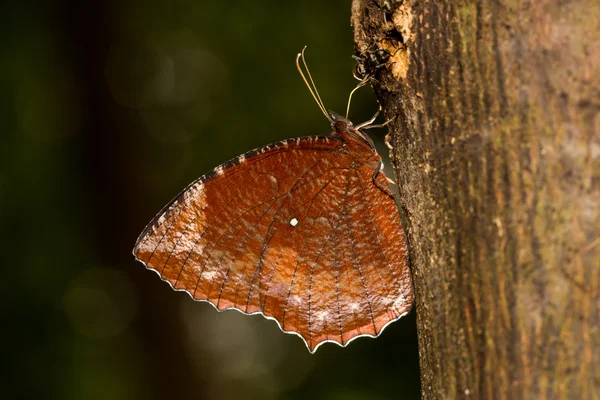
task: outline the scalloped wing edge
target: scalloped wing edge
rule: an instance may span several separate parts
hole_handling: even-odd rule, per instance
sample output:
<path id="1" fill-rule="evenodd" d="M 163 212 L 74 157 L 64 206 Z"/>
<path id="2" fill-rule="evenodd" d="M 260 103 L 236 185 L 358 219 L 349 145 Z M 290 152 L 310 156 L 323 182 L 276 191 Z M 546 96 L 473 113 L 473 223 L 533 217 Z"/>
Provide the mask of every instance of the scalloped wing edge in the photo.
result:
<path id="1" fill-rule="evenodd" d="M 286 330 L 281 327 L 281 325 L 277 319 L 266 315 L 260 311 L 249 313 L 235 307 L 230 307 L 222 309 L 217 308 L 215 304 L 209 300 L 195 299 L 188 289 L 175 289 L 169 280 L 164 279 L 160 273 L 155 269 L 150 267 L 143 261 L 134 254 L 135 259 L 143 264 L 147 270 L 149 270 L 157 274 L 161 280 L 169 285 L 174 292 L 184 292 L 189 295 L 192 300 L 201 303 L 207 303 L 211 305 L 219 312 L 233 310 L 245 315 L 260 315 L 267 320 L 274 321 L 277 325 L 280 331 L 286 334 L 294 335 L 300 338 L 304 343 L 310 354 L 314 354 L 318 348 L 327 343 L 333 343 L 343 348 L 355 340 L 364 337 L 375 338 L 379 337 L 382 333 L 389 325 L 407 315 L 412 310 L 412 303 L 408 310 L 397 317 L 387 322 L 380 330 L 377 334 L 361 334 L 353 337 L 344 343 L 334 340 L 326 340 L 319 343 L 311 349 L 306 339 L 297 332 L 292 330 Z"/>

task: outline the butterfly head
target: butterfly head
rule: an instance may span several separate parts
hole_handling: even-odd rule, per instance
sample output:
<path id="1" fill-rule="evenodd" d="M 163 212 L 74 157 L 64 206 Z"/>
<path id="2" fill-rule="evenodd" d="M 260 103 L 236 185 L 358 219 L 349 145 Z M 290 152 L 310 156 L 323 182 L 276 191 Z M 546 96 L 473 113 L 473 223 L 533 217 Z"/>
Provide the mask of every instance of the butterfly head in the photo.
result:
<path id="1" fill-rule="evenodd" d="M 329 111 L 331 125 L 333 129 L 332 136 L 336 137 L 340 137 L 353 138 L 363 142 L 367 144 L 372 150 L 376 152 L 374 143 L 370 137 L 365 133 L 360 130 L 361 126 L 367 126 L 363 124 L 355 127 L 353 123 L 349 119 L 334 112 Z"/>
<path id="2" fill-rule="evenodd" d="M 349 119 L 342 116 L 334 112 L 328 111 L 331 116 L 331 125 L 334 131 L 332 136 L 338 136 L 342 135 L 355 127 Z"/>

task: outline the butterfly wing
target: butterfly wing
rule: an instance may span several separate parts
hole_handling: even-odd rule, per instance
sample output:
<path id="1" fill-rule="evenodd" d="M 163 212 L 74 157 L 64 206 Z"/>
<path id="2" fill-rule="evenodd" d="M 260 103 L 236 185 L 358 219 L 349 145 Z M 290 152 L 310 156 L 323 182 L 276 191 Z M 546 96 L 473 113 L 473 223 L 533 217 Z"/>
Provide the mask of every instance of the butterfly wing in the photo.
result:
<path id="1" fill-rule="evenodd" d="M 277 321 L 283 331 L 296 333 L 303 338 L 311 352 L 322 342 L 331 341 L 344 345 L 359 335 L 378 335 L 385 325 L 406 313 L 413 301 L 406 258 L 405 240 L 394 199 L 373 183 L 373 167 L 358 167 L 339 138 L 321 137 L 306 137 L 281 142 L 252 151 L 218 167 L 191 184 L 159 213 L 140 235 L 134 249 L 136 258 L 155 271 L 175 289 L 187 291 L 194 299 L 211 302 L 218 310 L 234 308 L 249 314 L 260 312 Z M 376 178 L 384 187 L 388 185 L 382 172 Z"/>

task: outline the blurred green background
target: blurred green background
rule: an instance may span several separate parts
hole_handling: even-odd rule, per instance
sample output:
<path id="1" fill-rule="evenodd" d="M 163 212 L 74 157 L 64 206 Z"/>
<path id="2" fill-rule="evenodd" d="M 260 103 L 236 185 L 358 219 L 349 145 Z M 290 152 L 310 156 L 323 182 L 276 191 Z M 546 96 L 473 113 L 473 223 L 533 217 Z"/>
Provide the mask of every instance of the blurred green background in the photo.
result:
<path id="1" fill-rule="evenodd" d="M 2 398 L 77 399 L 416 399 L 420 397 L 415 312 L 388 327 L 378 339 L 359 338 L 345 349 L 328 343 L 311 356 L 299 338 L 281 333 L 274 322 L 230 311 L 219 313 L 209 304 L 193 302 L 185 293 L 177 293 L 132 258 L 131 251 L 138 234 L 160 208 L 192 180 L 236 155 L 268 143 L 290 137 L 328 134 L 331 128 L 311 98 L 294 66 L 295 55 L 307 44 L 307 60 L 327 107 L 343 114 L 348 94 L 356 84 L 351 72 L 354 65 L 349 0 L 288 2 L 280 1 L 53 1 L 2 2 L 3 55 L 0 70 L 2 135 L 0 141 L 0 216 L 4 252 L 2 288 L 4 365 Z M 350 116 L 357 123 L 368 119 L 378 107 L 369 88 L 357 94 Z M 387 156 L 383 140 L 385 130 L 369 131 Z"/>

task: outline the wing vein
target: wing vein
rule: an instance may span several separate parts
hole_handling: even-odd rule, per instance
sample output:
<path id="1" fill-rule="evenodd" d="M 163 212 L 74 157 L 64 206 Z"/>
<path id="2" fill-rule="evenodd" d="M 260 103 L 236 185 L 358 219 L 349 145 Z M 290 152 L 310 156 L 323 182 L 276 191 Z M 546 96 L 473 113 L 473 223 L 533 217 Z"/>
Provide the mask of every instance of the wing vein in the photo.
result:
<path id="1" fill-rule="evenodd" d="M 275 235 L 276 229 L 269 239 L 264 247 L 264 251 L 261 250 L 261 254 L 259 260 L 259 264 L 255 270 L 254 274 L 253 274 L 250 286 L 250 290 L 248 294 L 248 301 L 251 294 L 252 285 L 257 274 L 259 275 L 259 298 L 260 296 L 260 270 L 262 267 L 261 263 L 263 259 L 266 248 Z M 297 210 L 304 205 L 309 204 L 308 208 L 304 214 L 303 217 L 307 216 L 314 203 L 314 201 L 323 191 L 337 176 L 334 176 L 308 201 L 302 204 L 302 205 L 294 210 Z M 320 176 L 323 176 L 332 171 L 329 170 Z M 268 287 L 265 296 L 265 300 L 266 300 L 268 293 Z"/>
<path id="2" fill-rule="evenodd" d="M 362 272 L 358 263 L 357 255 L 355 246 L 356 242 L 354 235 L 354 231 L 351 217 L 347 209 L 347 204 L 346 202 L 345 214 L 348 218 L 348 227 L 351 244 L 352 251 L 353 255 L 352 259 L 357 271 L 359 274 L 369 309 L 370 315 L 376 335 L 377 333 L 377 329 L 375 323 L 372 307 L 368 290 L 367 290 Z M 350 183 L 350 176 L 349 181 Z"/>
<path id="3" fill-rule="evenodd" d="M 265 232 L 265 237 L 261 251 L 261 255 L 259 258 L 259 263 L 264 251 L 265 241 L 269 234 L 270 230 L 274 223 L 279 212 L 288 199 L 291 197 L 291 193 L 295 190 L 298 184 L 321 160 L 321 158 L 317 158 L 317 160 L 299 176 L 289 190 L 276 198 L 276 201 L 285 196 L 288 196 L 288 198 L 284 200 L 275 213 L 272 218 L 266 233 Z M 217 302 L 217 305 L 220 300 L 223 290 L 227 281 L 229 272 L 233 263 L 231 263 L 226 273 L 220 292 Z M 275 203 L 273 202 L 271 205 Z M 239 252 L 239 246 L 238 249 Z"/>
<path id="4" fill-rule="evenodd" d="M 206 203 L 206 204 L 194 218 L 188 223 L 172 249 L 171 250 L 167 259 L 164 264 L 161 276 L 164 271 L 169 260 L 187 231 L 191 225 L 197 221 L 198 217 L 218 196 L 216 196 Z M 241 192 L 237 192 L 227 203 L 221 212 L 214 218 L 210 221 L 214 221 L 232 202 L 240 196 Z M 201 232 L 200 239 L 206 231 L 206 227 L 210 226 L 210 223 L 205 225 L 205 229 Z M 167 230 L 161 239 L 161 242 L 168 231 L 172 225 L 167 228 Z M 177 280 L 178 282 L 180 274 L 183 270 L 183 264 L 178 275 Z M 216 194 L 220 195 L 225 191 L 221 191 Z M 157 245 L 157 248 L 160 243 L 160 241 Z M 180 212 L 178 215 L 182 213 Z M 230 185 L 226 186 L 229 187 Z"/>
<path id="5" fill-rule="evenodd" d="M 283 315 L 282 320 L 282 327 L 283 327 L 288 304 L 296 274 L 300 261 L 299 263 L 298 259 L 293 273 L 292 278 L 286 299 L 284 307 Z M 322 187 L 312 199 L 310 202 L 310 205 L 305 214 L 306 216 L 314 204 L 313 200 L 314 201 L 322 191 L 338 176 L 334 176 L 333 178 L 329 180 L 327 184 Z M 268 295 L 268 291 L 270 288 L 271 281 L 269 281 L 269 287 L 265 296 L 265 302 Z M 305 235 L 303 244 L 304 246 L 307 237 L 310 237 L 310 235 Z M 274 274 L 274 270 L 271 276 L 271 280 Z M 299 251 L 298 254 L 302 254 Z M 311 227 L 312 229 L 312 224 Z"/>
<path id="6" fill-rule="evenodd" d="M 340 222 L 341 216 L 339 216 L 334 225 L 333 223 L 330 233 L 320 251 L 316 258 L 314 263 L 311 268 L 309 280 L 308 301 L 308 330 L 309 334 L 310 346 L 308 346 L 312 348 L 312 343 L 311 320 L 311 307 L 312 285 L 312 280 L 314 272 L 314 268 L 317 264 L 319 258 L 329 242 L 332 237 L 336 239 L 337 228 Z"/>
<path id="7" fill-rule="evenodd" d="M 224 163 L 207 173 L 198 178 L 191 183 L 165 206 L 153 219 L 144 230 L 136 242 L 134 249 L 139 250 L 153 233 L 166 221 L 166 219 L 155 225 L 156 221 L 162 216 L 168 213 L 181 205 L 185 196 L 191 190 L 201 184 L 207 189 L 223 179 L 231 180 L 229 178 L 244 171 L 237 170 L 232 172 L 223 177 L 214 177 L 214 172 L 217 168 L 226 166 L 225 170 L 238 165 L 239 156 Z M 316 151 L 314 150 L 326 151 L 331 150 L 326 148 L 313 148 L 315 147 L 303 148 L 297 145 L 300 143 L 304 144 L 307 140 L 314 141 L 318 139 L 328 141 L 337 140 L 334 138 L 314 136 L 308 137 L 309 136 L 296 139 L 296 147 L 289 147 L 290 142 L 286 141 L 276 142 L 248 152 L 244 153 L 247 158 L 246 165 L 250 166 L 286 151 Z M 266 150 L 275 151 L 271 154 L 267 154 L 257 159 L 252 159 L 252 157 Z"/>
<path id="8" fill-rule="evenodd" d="M 385 247 L 382 240 L 374 218 L 370 207 L 367 207 L 367 215 L 376 237 L 379 248 L 383 250 Z M 384 257 L 384 262 L 389 268 L 391 273 L 394 280 L 399 287 L 401 287 L 400 282 L 395 272 L 393 267 L 387 260 L 387 255 L 382 251 L 378 252 Z M 364 199 L 370 199 L 370 197 L 359 174 L 357 174 L 360 185 L 363 195 Z M 381 280 L 381 274 L 379 273 L 379 269 L 377 269 L 379 276 Z M 371 200 L 370 203 L 374 203 Z"/>
<path id="9" fill-rule="evenodd" d="M 229 205 L 236 199 L 240 196 L 241 192 L 239 190 L 234 197 L 233 195 L 227 203 L 211 221 L 211 222 L 204 225 L 203 231 L 199 234 L 198 238 L 194 241 L 194 245 L 192 247 L 188 252 L 182 264 L 177 277 L 177 282 L 188 260 L 192 254 L 195 248 L 208 229 L 212 224 L 213 221 L 217 220 L 224 211 L 227 210 Z M 186 226 L 185 231 L 189 228 L 189 226 L 197 220 L 199 214 L 197 214 L 191 222 Z M 183 237 L 183 233 L 180 237 L 180 239 Z M 204 211 L 205 207 L 200 211 Z M 256 181 L 256 178 L 253 179 Z M 222 193 L 223 191 L 219 192 Z M 166 268 L 166 262 L 165 265 Z"/>

